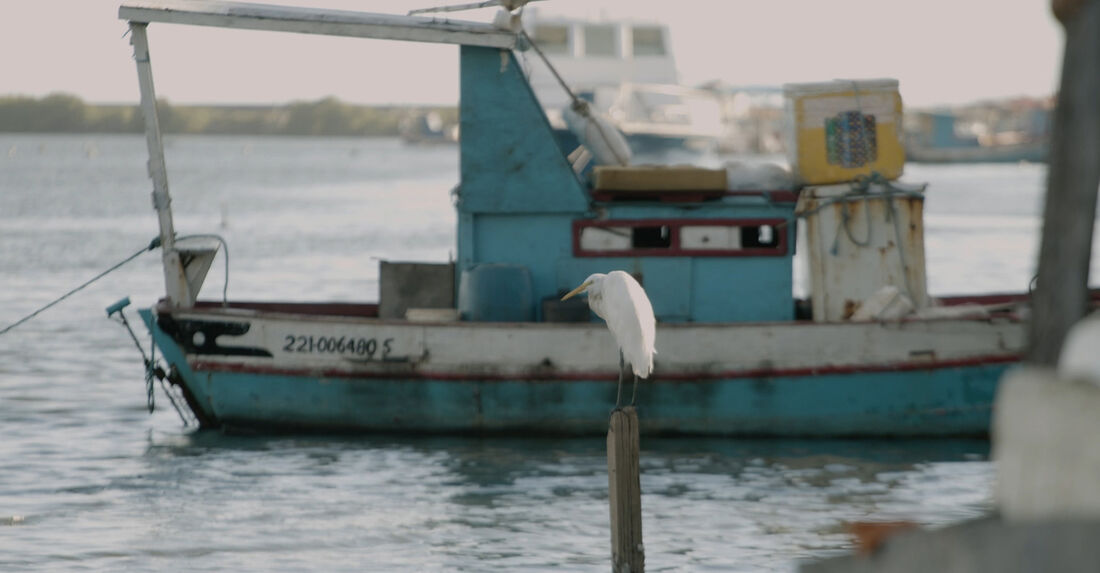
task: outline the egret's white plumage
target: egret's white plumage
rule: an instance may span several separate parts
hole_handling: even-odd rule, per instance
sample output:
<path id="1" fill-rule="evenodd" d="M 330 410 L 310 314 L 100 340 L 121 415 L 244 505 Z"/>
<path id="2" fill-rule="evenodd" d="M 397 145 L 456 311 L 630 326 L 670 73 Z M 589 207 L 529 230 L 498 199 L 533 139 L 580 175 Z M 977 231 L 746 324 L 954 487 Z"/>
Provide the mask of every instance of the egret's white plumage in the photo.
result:
<path id="1" fill-rule="evenodd" d="M 628 273 L 616 270 L 606 274 L 592 274 L 576 289 L 564 296 L 564 300 L 582 292 L 587 293 L 589 306 L 600 318 L 604 319 L 622 353 L 624 359 L 638 378 L 648 378 L 653 370 L 653 358 L 656 353 L 655 344 L 655 319 L 652 306 L 641 285 Z"/>

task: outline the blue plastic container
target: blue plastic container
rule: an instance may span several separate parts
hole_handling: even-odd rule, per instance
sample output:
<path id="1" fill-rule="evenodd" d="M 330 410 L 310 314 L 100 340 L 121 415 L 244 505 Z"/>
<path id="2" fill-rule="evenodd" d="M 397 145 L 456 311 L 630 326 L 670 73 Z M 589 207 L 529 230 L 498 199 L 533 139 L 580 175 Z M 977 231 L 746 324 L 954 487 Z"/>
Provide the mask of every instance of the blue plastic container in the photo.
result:
<path id="1" fill-rule="evenodd" d="M 458 309 L 463 320 L 494 322 L 525 322 L 534 320 L 533 288 L 529 269 L 523 265 L 486 263 L 462 271 L 459 286 Z"/>

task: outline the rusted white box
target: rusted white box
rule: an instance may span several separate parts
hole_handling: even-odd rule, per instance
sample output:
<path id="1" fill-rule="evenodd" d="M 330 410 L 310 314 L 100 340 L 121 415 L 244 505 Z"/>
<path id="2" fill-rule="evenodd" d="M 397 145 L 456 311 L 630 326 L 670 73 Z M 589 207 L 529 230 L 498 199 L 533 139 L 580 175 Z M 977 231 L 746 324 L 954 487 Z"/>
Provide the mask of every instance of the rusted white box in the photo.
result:
<path id="1" fill-rule="evenodd" d="M 911 300 L 916 310 L 928 307 L 923 232 L 923 187 L 892 183 L 888 186 L 873 183 L 863 192 L 849 184 L 807 187 L 801 192 L 796 212 L 805 219 L 813 320 L 820 322 L 848 320 L 864 301 L 885 286 L 894 286 Z"/>

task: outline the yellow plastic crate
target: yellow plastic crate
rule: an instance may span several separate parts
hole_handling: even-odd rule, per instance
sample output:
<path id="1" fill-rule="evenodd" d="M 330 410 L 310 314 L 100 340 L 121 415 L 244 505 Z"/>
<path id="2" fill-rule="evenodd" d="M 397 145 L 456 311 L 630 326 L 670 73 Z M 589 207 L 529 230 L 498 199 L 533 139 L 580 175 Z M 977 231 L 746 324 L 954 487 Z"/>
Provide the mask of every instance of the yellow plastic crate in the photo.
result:
<path id="1" fill-rule="evenodd" d="M 905 156 L 902 141 L 902 104 L 897 80 L 889 79 L 841 80 L 817 83 L 787 84 L 783 86 L 787 119 L 787 156 L 793 173 L 804 184 L 826 184 L 850 181 L 860 176 L 877 172 L 887 179 L 896 179 L 902 174 Z"/>

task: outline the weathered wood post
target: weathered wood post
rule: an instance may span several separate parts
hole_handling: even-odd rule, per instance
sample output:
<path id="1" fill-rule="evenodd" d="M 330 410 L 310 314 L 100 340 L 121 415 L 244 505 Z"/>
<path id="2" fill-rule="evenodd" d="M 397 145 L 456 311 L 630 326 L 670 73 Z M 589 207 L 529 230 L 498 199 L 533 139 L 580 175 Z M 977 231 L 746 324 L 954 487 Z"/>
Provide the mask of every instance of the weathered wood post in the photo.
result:
<path id="1" fill-rule="evenodd" d="M 1094 438 L 1100 431 L 1096 410 L 1100 407 L 1100 387 L 1056 370 L 1067 331 L 1088 311 L 1087 286 L 1098 188 L 1100 184 L 1100 0 L 1053 0 L 1052 7 L 1065 29 L 1065 50 L 1050 153 L 1048 183 L 1038 281 L 1030 324 L 1028 361 L 1033 367 L 1012 371 L 1001 381 L 994 408 L 993 453 L 998 465 L 997 497 L 1000 516 L 1011 522 L 1033 521 L 1100 520 L 1100 480 L 1095 469 L 1100 465 L 1100 451 Z"/>
<path id="2" fill-rule="evenodd" d="M 639 454 L 640 448 L 638 416 L 633 405 L 616 409 L 611 414 L 607 439 L 607 449 L 613 573 L 640 573 L 644 571 L 644 548 L 642 538 L 642 519 L 641 515 Z"/>
<path id="3" fill-rule="evenodd" d="M 1045 205 L 1037 284 L 1032 300 L 1033 312 L 1029 330 L 1028 361 L 1038 365 L 1056 365 L 1067 332 L 1088 310 L 1088 278 L 1098 186 L 1100 182 L 1100 31 L 1100 0 L 1052 0 L 1052 8 L 1065 29 L 1065 49 L 1060 87 L 1055 111 L 1048 165 L 1048 186 Z"/>

